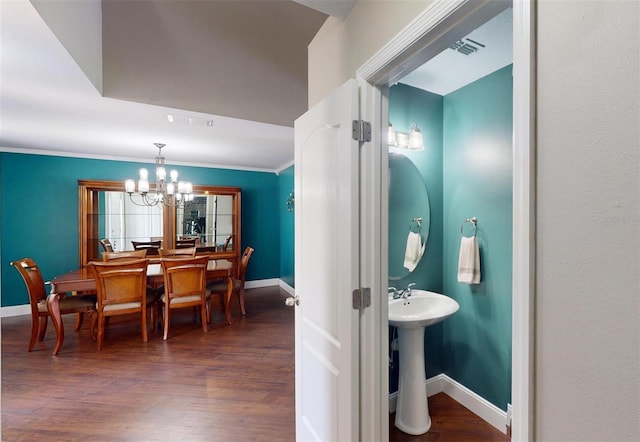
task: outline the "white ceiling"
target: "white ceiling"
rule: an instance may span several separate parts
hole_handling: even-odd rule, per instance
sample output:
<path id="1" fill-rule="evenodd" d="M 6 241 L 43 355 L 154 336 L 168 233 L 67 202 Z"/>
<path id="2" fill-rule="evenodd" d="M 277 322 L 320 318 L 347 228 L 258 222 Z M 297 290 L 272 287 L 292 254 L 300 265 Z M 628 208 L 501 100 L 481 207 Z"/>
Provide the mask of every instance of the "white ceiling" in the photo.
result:
<path id="1" fill-rule="evenodd" d="M 163 152 L 169 164 L 211 166 L 255 170 L 278 171 L 293 161 L 293 119 L 306 110 L 306 42 L 299 54 L 288 54 L 302 60 L 304 67 L 304 100 L 298 114 L 289 118 L 290 125 L 273 124 L 197 111 L 192 107 L 152 105 L 144 103 L 110 98 L 101 95 L 28 0 L 0 1 L 0 150 L 128 160 L 150 162 L 157 153 L 154 142 L 166 143 Z M 133 7 L 145 3 L 159 7 L 198 7 L 217 6 L 217 2 L 128 2 Z M 277 103 L 248 102 L 245 107 L 252 109 L 261 105 L 273 114 L 276 107 L 285 107 L 293 94 L 282 93 Z M 203 126 L 169 123 L 167 114 L 193 118 L 199 121 L 213 120 L 212 126 Z M 271 60 L 269 68 L 280 70 L 285 76 L 290 61 L 283 59 L 278 61 L 283 67 L 273 66 L 277 63 Z M 219 64 L 227 63 L 238 52 L 231 46 L 232 53 L 215 56 Z M 251 26 L 250 20 L 259 19 L 255 13 L 244 15 L 242 26 Z M 292 8 L 291 14 L 299 14 L 300 10 L 312 10 L 289 1 Z M 207 82 L 217 82 L 219 87 L 230 87 L 223 79 L 207 78 Z M 303 29 L 298 32 L 311 39 L 317 30 Z M 196 81 L 186 76 L 176 79 L 179 84 Z M 228 2 L 247 7 L 255 6 L 256 2 Z M 140 63 L 157 63 L 142 53 Z M 284 8 L 284 2 L 273 2 L 275 7 Z M 118 1 L 108 5 L 123 6 L 125 2 Z M 202 91 L 202 103 L 210 101 Z M 243 41 L 238 44 L 253 45 L 252 41 Z M 316 20 L 314 26 L 319 27 L 323 22 Z M 178 55 L 184 54 L 184 48 L 179 48 Z M 163 61 L 170 65 L 173 60 L 169 58 Z M 110 85 L 105 77 L 105 90 Z M 172 56 L 166 51 L 160 55 Z M 155 102 L 162 103 L 162 97 Z"/>
<path id="2" fill-rule="evenodd" d="M 254 170 L 277 171 L 293 163 L 293 129 L 290 125 L 272 124 L 268 114 L 262 118 L 246 117 L 234 118 L 205 110 L 212 100 L 203 93 L 201 103 L 195 103 L 193 96 L 181 101 L 178 93 L 173 101 L 157 96 L 161 91 L 145 91 L 147 98 L 116 99 L 102 96 L 28 0 L 0 1 L 0 150 L 151 162 L 157 151 L 153 143 L 166 143 L 164 151 L 168 164 L 219 167 Z M 510 63 L 511 55 L 510 18 L 498 16 L 494 21 L 494 30 L 476 30 L 469 37 L 488 46 L 474 54 L 467 56 L 448 50 L 422 68 L 406 77 L 401 81 L 442 95 Z M 243 104 L 248 108 L 262 106 L 266 108 L 283 107 L 291 94 L 281 94 L 277 102 L 259 103 L 250 101 Z M 257 2 L 233 2 L 253 8 L 240 26 L 251 27 L 250 20 L 260 20 L 255 10 Z M 334 5 L 338 9 L 322 13 L 347 14 L 355 0 L 338 0 Z M 220 64 L 233 57 L 238 50 L 231 46 L 229 53 L 216 54 L 215 58 Z M 267 69 L 284 69 L 292 63 L 280 59 L 281 67 L 274 67 L 274 60 L 264 60 Z M 176 115 L 181 122 L 191 120 L 202 125 L 169 123 L 167 114 Z M 205 7 L 202 2 L 180 1 L 157 4 L 179 6 L 193 4 Z M 229 87 L 224 77 L 206 78 L 220 87 Z M 140 65 L 159 62 L 143 54 L 138 57 Z M 204 89 L 194 78 L 185 76 L 177 79 L 177 83 L 196 83 Z M 459 72 L 467 72 L 471 77 L 450 83 Z M 309 39 L 318 29 L 305 29 L 300 38 Z M 118 83 L 105 77 L 105 95 L 110 95 L 109 85 Z M 118 78 L 130 77 L 133 85 L 139 80 L 131 73 Z M 452 70 L 450 63 L 465 61 L 465 66 L 458 64 Z M 130 86 L 129 91 L 134 93 L 144 88 Z M 508 57 L 497 57 L 493 52 L 508 53 Z M 109 4 L 121 6 L 127 2 L 119 0 Z M 293 56 L 306 58 L 306 50 L 301 54 L 288 54 Z M 301 5 L 296 5 L 292 13 L 300 13 Z M 312 6 L 316 0 L 299 0 Z M 242 40 L 241 45 L 249 46 L 255 43 Z M 313 26 L 319 27 L 321 23 L 316 16 Z M 498 32 L 502 35 L 509 33 L 508 38 L 493 36 Z M 481 69 L 486 59 L 492 63 Z M 105 66 L 103 70 L 108 73 L 114 69 Z M 120 92 L 127 86 L 120 81 Z M 128 2 L 135 7 L 142 2 Z M 184 46 L 177 53 L 184 56 Z M 435 73 L 441 69 L 445 70 L 444 74 Z M 212 126 L 203 123 L 212 120 Z"/>
<path id="3" fill-rule="evenodd" d="M 404 77 L 399 82 L 441 95 L 446 95 L 512 63 L 513 58 L 512 29 L 512 8 L 508 8 L 495 17 L 463 38 L 462 41 L 479 49 L 467 55 L 450 48 L 442 52 L 421 67 Z"/>

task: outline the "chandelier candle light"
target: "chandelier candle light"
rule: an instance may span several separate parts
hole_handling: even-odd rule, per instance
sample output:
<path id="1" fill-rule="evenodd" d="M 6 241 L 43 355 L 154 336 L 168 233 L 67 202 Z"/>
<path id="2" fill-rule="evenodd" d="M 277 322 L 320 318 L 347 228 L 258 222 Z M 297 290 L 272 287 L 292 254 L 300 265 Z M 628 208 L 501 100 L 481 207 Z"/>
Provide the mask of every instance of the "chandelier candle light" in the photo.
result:
<path id="1" fill-rule="evenodd" d="M 162 156 L 161 151 L 165 144 L 157 143 L 153 143 L 158 149 L 158 156 L 155 157 L 156 175 L 155 189 L 151 193 L 148 177 L 148 170 L 142 167 L 139 172 L 140 176 L 136 193 L 136 182 L 132 179 L 125 180 L 125 190 L 129 195 L 131 201 L 135 204 L 141 206 L 155 206 L 159 204 L 163 204 L 167 206 L 179 206 L 185 203 L 193 200 L 193 187 L 191 182 L 178 181 L 178 173 L 175 169 L 170 172 L 170 181 L 166 182 L 165 158 Z M 141 203 L 134 200 L 133 193 L 139 194 Z"/>

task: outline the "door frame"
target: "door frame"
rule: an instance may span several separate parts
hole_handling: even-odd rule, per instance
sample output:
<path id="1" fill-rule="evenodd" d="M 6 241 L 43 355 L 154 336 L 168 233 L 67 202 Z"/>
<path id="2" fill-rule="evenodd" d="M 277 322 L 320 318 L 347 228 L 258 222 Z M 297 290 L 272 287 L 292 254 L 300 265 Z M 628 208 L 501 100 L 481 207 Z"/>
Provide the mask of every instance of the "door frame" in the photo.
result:
<path id="1" fill-rule="evenodd" d="M 534 0 L 477 0 L 436 0 L 357 70 L 356 79 L 359 83 L 373 85 L 375 90 L 361 95 L 361 118 L 372 123 L 372 149 L 361 152 L 361 218 L 370 221 L 363 229 L 362 245 L 372 238 L 375 243 L 368 252 L 375 258 L 361 264 L 362 282 L 372 286 L 372 306 L 364 311 L 361 323 L 361 432 L 362 440 L 388 440 L 388 377 L 384 368 L 388 363 L 386 350 L 388 339 L 387 312 L 386 296 L 381 296 L 387 285 L 387 252 L 388 198 L 386 191 L 388 154 L 383 143 L 388 117 L 388 86 L 445 49 L 460 35 L 465 35 L 507 7 L 513 6 L 513 179 L 512 372 L 512 415 L 511 436 L 513 441 L 528 441 L 534 439 L 534 315 L 535 249 L 535 15 Z"/>

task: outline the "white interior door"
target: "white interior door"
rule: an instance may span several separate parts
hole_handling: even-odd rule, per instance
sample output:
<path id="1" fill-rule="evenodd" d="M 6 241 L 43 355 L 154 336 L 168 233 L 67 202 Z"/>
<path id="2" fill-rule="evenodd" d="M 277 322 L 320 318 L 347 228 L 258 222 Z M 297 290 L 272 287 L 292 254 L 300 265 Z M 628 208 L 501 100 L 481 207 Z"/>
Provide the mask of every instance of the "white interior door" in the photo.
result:
<path id="1" fill-rule="evenodd" d="M 359 142 L 352 139 L 352 121 L 358 118 L 358 94 L 355 80 L 350 80 L 295 121 L 295 290 L 299 303 L 295 308 L 296 437 L 298 441 L 359 441 L 359 311 L 352 308 L 352 293 L 359 285 L 359 239 L 358 235 L 359 209 L 358 199 L 359 195 Z"/>

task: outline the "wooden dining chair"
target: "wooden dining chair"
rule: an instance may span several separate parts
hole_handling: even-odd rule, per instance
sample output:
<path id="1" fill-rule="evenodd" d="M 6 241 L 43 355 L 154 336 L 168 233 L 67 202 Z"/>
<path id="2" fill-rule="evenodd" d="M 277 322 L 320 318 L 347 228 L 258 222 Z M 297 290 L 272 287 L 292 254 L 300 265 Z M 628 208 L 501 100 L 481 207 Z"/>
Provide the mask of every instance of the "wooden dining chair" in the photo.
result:
<path id="1" fill-rule="evenodd" d="M 105 319 L 113 316 L 138 313 L 141 318 L 141 330 L 143 343 L 148 341 L 147 324 L 147 312 L 154 309 L 155 300 L 147 298 L 147 288 L 146 283 L 149 258 L 135 260 L 102 262 L 94 262 L 90 263 L 96 283 L 97 295 L 97 347 L 99 351 L 102 347 L 105 333 Z"/>
<path id="2" fill-rule="evenodd" d="M 109 239 L 101 239 L 99 242 L 103 248 L 104 252 L 114 252 L 113 246 L 112 245 Z"/>
<path id="3" fill-rule="evenodd" d="M 230 244 L 232 237 L 232 235 L 228 235 L 225 239 L 222 249 L 222 251 L 226 251 L 228 248 Z"/>
<path id="4" fill-rule="evenodd" d="M 138 259 L 146 258 L 147 253 L 147 249 L 142 249 L 140 250 L 129 251 L 111 252 L 104 252 L 102 256 L 103 261 L 116 261 Z"/>
<path id="5" fill-rule="evenodd" d="M 244 289 L 246 273 L 250 258 L 254 251 L 254 249 L 250 247 L 246 247 L 241 258 L 241 260 L 237 278 L 232 278 L 233 284 L 233 289 L 232 298 L 234 293 L 237 294 L 241 310 L 242 315 L 246 316 Z M 211 301 L 214 296 L 219 296 L 222 304 L 226 311 L 227 306 L 224 301 L 228 288 L 228 280 L 216 280 L 211 282 L 207 286 L 207 297 L 209 309 L 211 307 Z"/>
<path id="6" fill-rule="evenodd" d="M 171 309 L 199 307 L 203 333 L 208 331 L 207 319 L 206 288 L 206 274 L 209 256 L 200 257 L 182 257 L 162 258 L 161 262 L 164 279 L 164 293 L 160 299 L 162 304 L 164 329 L 163 339 L 167 341 L 170 324 Z"/>
<path id="7" fill-rule="evenodd" d="M 136 250 L 146 250 L 148 256 L 157 255 L 159 254 L 158 250 L 161 248 L 162 240 L 157 240 L 155 241 L 131 241 L 135 251 Z"/>
<path id="8" fill-rule="evenodd" d="M 177 239 L 176 242 L 175 248 L 177 249 L 184 248 L 191 248 L 195 247 L 196 243 L 196 239 Z"/>
<path id="9" fill-rule="evenodd" d="M 32 323 L 30 340 L 28 349 L 29 353 L 33 350 L 36 340 L 43 341 L 46 332 L 49 315 L 50 316 L 46 302 L 47 294 L 45 288 L 45 284 L 40 270 L 35 261 L 30 258 L 23 258 L 23 259 L 9 263 L 16 268 L 21 276 L 27 288 L 31 310 L 31 317 Z M 92 314 L 96 312 L 96 295 L 92 294 L 87 295 L 65 296 L 60 297 L 60 308 L 61 314 L 78 313 L 75 328 L 76 332 L 80 328 L 83 316 L 86 313 Z M 89 330 L 93 335 L 95 315 L 92 315 L 92 325 Z"/>
<path id="10" fill-rule="evenodd" d="M 189 248 L 159 249 L 159 253 L 161 257 L 173 257 L 177 256 L 188 257 L 196 257 L 196 247 L 191 247 Z"/>
<path id="11" fill-rule="evenodd" d="M 146 257 L 148 249 L 139 250 L 103 253 L 103 261 L 107 262 L 114 261 L 123 261 L 135 259 L 141 259 Z M 164 290 L 162 284 L 157 285 L 147 285 L 147 300 L 149 303 L 159 303 L 159 298 Z M 157 308 L 152 311 L 152 323 L 155 329 L 156 321 L 160 316 Z M 159 308 L 159 305 L 155 306 Z M 108 323 L 108 317 L 107 319 L 107 325 Z"/>
<path id="12" fill-rule="evenodd" d="M 158 250 L 161 257 L 196 257 L 196 249 L 194 246 L 189 248 L 162 249 Z M 155 289 L 158 291 L 159 307 L 163 306 L 161 305 L 160 298 L 164 292 L 164 285 L 162 284 Z M 195 306 L 194 309 L 198 309 Z"/>

